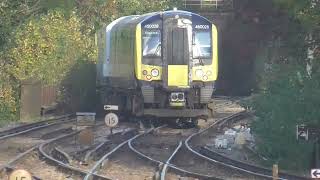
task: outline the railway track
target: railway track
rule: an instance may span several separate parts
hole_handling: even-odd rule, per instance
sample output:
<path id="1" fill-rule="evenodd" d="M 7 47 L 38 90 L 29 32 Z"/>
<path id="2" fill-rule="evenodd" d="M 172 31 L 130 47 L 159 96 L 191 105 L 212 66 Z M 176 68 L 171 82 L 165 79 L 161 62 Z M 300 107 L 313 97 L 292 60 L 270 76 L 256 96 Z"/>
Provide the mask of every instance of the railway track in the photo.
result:
<path id="1" fill-rule="evenodd" d="M 162 126 L 158 127 L 149 129 L 144 132 L 138 134 L 124 141 L 107 153 L 102 156 L 94 165 L 84 179 L 85 180 L 89 180 L 93 173 L 103 174 L 113 178 L 122 177 L 121 179 L 130 177 L 130 179 L 140 179 L 142 175 L 146 179 L 154 179 L 155 169 L 150 166 L 151 165 L 146 164 L 138 158 L 131 152 L 129 151 L 128 147 L 128 143 L 140 137 L 162 128 L 164 127 Z M 133 168 L 127 168 L 123 172 L 122 169 L 125 165 L 130 167 L 130 163 Z M 136 164 L 140 164 L 139 168 Z M 135 177 L 135 175 L 139 175 L 139 177 Z"/>
<path id="2" fill-rule="evenodd" d="M 43 143 L 53 135 L 51 134 L 63 134 L 71 132 L 72 130 L 71 126 L 74 119 L 73 120 L 69 114 L 65 116 L 61 116 L 54 119 L 54 118 L 47 120 L 26 125 L 21 126 L 8 130 L 1 132 L 0 141 L 0 171 L 9 166 L 19 157 L 28 154 L 27 152 L 31 152 L 38 147 L 42 143 Z"/>
<path id="3" fill-rule="evenodd" d="M 230 174 L 230 170 L 220 166 L 214 165 L 208 161 L 202 159 L 190 152 L 189 152 L 182 142 L 195 133 L 196 129 L 192 129 L 186 130 L 181 131 L 172 129 L 159 129 L 159 131 L 155 131 L 140 137 L 141 138 L 129 141 L 129 145 L 130 149 L 140 156 L 154 163 L 158 163 L 158 166 L 162 167 L 160 178 L 165 179 L 177 179 L 181 178 L 196 179 L 225 179 L 229 176 L 222 176 L 224 175 L 230 175 Z M 253 177 L 236 170 L 231 173 L 236 174 L 234 177 L 241 177 L 237 179 L 247 179 L 248 177 L 253 180 Z M 227 119 L 223 118 L 220 120 L 223 121 Z M 174 133 L 173 131 L 177 131 L 179 132 Z M 235 118 L 236 116 L 232 117 Z"/>
<path id="4" fill-rule="evenodd" d="M 255 178 L 272 179 L 272 170 L 244 162 L 232 159 L 213 150 L 205 146 L 201 146 L 197 143 L 191 143 L 192 139 L 199 135 L 198 139 L 203 137 L 202 134 L 206 134 L 209 131 L 215 131 L 224 127 L 230 126 L 231 124 L 240 119 L 248 114 L 246 111 L 242 111 L 242 112 L 235 114 L 217 121 L 208 127 L 198 132 L 193 134 L 186 139 L 185 144 L 189 152 L 205 160 L 210 162 L 210 163 L 219 165 L 219 166 L 245 173 L 251 175 Z M 310 179 L 310 178 L 279 172 L 279 179 L 284 180 L 286 179 L 291 180 L 297 180 Z"/>
<path id="5" fill-rule="evenodd" d="M 48 131 L 43 128 L 36 129 L 37 133 L 23 129 L 28 136 L 37 137 L 38 141 L 34 141 L 33 144 L 24 148 L 18 156 L 14 155 L 3 165 L 0 168 L 9 172 L 17 168 L 25 169 L 32 173 L 34 179 L 129 179 L 185 179 L 268 179 L 272 178 L 270 170 L 232 159 L 203 145 L 202 141 L 206 141 L 205 136 L 209 136 L 216 135 L 219 130 L 231 125 L 248 115 L 246 111 L 241 111 L 231 103 L 220 98 L 220 103 L 216 107 L 216 115 L 215 119 L 211 120 L 204 126 L 199 129 L 194 128 L 190 129 L 174 129 L 163 126 L 155 128 L 151 128 L 143 132 L 138 133 L 137 127 L 133 127 L 122 125 L 111 135 L 106 127 L 98 125 L 94 132 L 96 139 L 94 144 L 80 147 L 73 143 L 74 138 L 78 135 L 79 131 L 69 131 L 63 128 L 53 131 Z M 8 144 L 12 146 L 12 141 L 21 135 L 17 130 L 15 136 L 12 130 L 9 138 L 2 132 L 3 142 L 8 141 Z M 280 179 L 307 179 L 309 178 L 280 173 Z M 231 109 L 220 110 L 228 105 Z M 42 124 L 37 127 L 45 126 L 47 124 Z M 58 133 L 59 137 L 52 138 Z M 0 174 L 0 178 L 7 177 Z M 48 128 L 56 126 L 49 125 Z"/>
<path id="6" fill-rule="evenodd" d="M 12 137 L 35 131 L 41 129 L 60 124 L 70 122 L 75 120 L 76 119 L 72 119 L 72 115 L 68 114 L 69 115 L 66 115 L 50 118 L 46 120 L 40 121 L 33 123 L 28 124 L 19 126 L 11 129 L 5 130 L 0 132 L 0 140 L 3 140 Z"/>
<path id="7" fill-rule="evenodd" d="M 151 134 L 151 139 L 144 139 L 141 136 L 141 142 L 147 142 L 144 148 L 144 144 L 131 141 L 129 141 L 129 145 L 130 149 L 140 156 L 152 162 L 157 163 L 162 168 L 160 176 L 160 179 L 178 179 L 182 177 L 184 178 L 213 179 L 272 179 L 272 173 L 270 169 L 262 168 L 234 160 L 211 150 L 206 147 L 198 148 L 200 147 L 193 147 L 192 143 L 190 143 L 191 139 L 212 129 L 221 129 L 226 126 L 229 126 L 249 115 L 245 110 L 231 115 L 220 119 L 208 127 L 197 132 L 193 133 L 185 133 L 190 135 L 187 137 L 175 134 L 165 140 L 161 140 L 167 138 L 164 136 Z M 283 173 L 279 173 L 280 179 L 309 179 L 307 178 Z M 184 141 L 183 145 L 179 144 Z M 135 139 L 136 142 L 139 139 Z"/>
<path id="8" fill-rule="evenodd" d="M 56 134 L 64 134 L 72 131 L 72 124 L 73 120 L 69 114 L 65 116 L 61 116 L 54 119 L 54 118 L 47 120 L 26 125 L 21 126 L 8 130 L 1 132 L 0 141 L 0 170 L 4 168 L 7 164 L 6 163 L 11 161 L 16 156 L 37 146 L 44 142 L 51 137 Z"/>
<path id="9" fill-rule="evenodd" d="M 26 170 L 32 173 L 35 179 L 50 179 L 54 180 L 59 179 L 83 179 L 87 173 L 88 174 L 92 164 L 95 162 L 94 160 L 99 157 L 101 153 L 113 148 L 137 133 L 132 133 L 133 129 L 126 126 L 113 129 L 114 134 L 110 135 L 107 127 L 101 125 L 101 124 L 96 126 L 96 143 L 88 147 L 83 146 L 83 147 L 79 149 L 80 146 L 74 144 L 76 138 L 80 131 L 80 130 L 75 131 L 64 134 L 58 134 L 61 136 L 47 140 L 33 147 L 29 150 L 19 155 L 3 166 L 6 171 L 5 175 L 0 176 L 4 178 L 7 177 L 8 173 L 17 168 Z M 92 173 L 95 178 L 102 179 L 111 179 L 105 176 Z M 82 159 L 77 159 L 77 152 L 81 152 Z M 73 146 L 73 151 L 69 148 Z"/>
<path id="10" fill-rule="evenodd" d="M 53 157 L 51 153 L 50 152 L 51 145 L 55 143 L 60 141 L 64 141 L 67 139 L 73 138 L 75 136 L 80 132 L 78 131 L 75 132 L 64 136 L 62 136 L 54 139 L 42 144 L 39 148 L 39 152 L 41 156 L 42 156 L 53 166 L 49 166 L 52 168 L 57 167 L 63 170 L 56 171 L 54 172 L 58 172 L 61 176 L 54 175 L 50 177 L 44 177 L 41 179 L 53 179 L 57 177 L 66 178 L 66 177 L 74 179 L 82 179 L 88 172 L 88 171 L 82 168 L 70 165 L 69 162 L 64 162 L 62 159 L 58 160 L 57 158 Z M 96 175 L 95 176 L 101 179 L 108 179 L 110 178 L 102 176 Z M 42 174 L 42 172 L 38 172 L 38 174 Z M 33 172 L 35 171 L 30 171 Z"/>
<path id="11" fill-rule="evenodd" d="M 161 171 L 160 178 L 161 180 L 165 180 L 167 175 L 166 174 L 168 170 L 168 164 L 170 164 L 170 162 L 176 154 L 180 149 L 181 148 L 183 143 L 182 142 L 181 140 L 178 145 L 174 151 L 165 163 Z"/>
<path id="12" fill-rule="evenodd" d="M 168 145 L 164 145 L 168 147 L 163 149 L 160 147 L 157 152 L 155 152 L 155 148 L 152 148 L 154 152 L 148 152 L 150 153 L 145 152 L 140 148 L 134 147 L 138 145 L 133 141 L 135 141 L 139 139 L 137 138 L 129 141 L 128 142 L 129 148 L 141 158 L 148 161 L 151 163 L 155 170 L 154 174 L 154 178 L 157 179 L 167 179 L 167 172 L 169 168 L 173 169 L 173 170 L 184 174 L 183 178 L 190 177 L 195 178 L 206 179 L 210 177 L 205 175 L 204 175 L 185 170 L 170 164 L 170 162 L 180 150 L 182 146 L 182 141 L 179 141 L 175 145 L 174 140 Z M 140 137 L 147 136 L 152 135 L 151 133 L 147 133 Z M 160 129 L 161 132 L 161 128 L 159 128 L 158 131 L 151 131 L 158 134 Z M 161 149 L 165 151 L 164 154 L 160 154 Z M 179 140 L 179 138 L 174 139 Z M 142 140 L 139 141 L 143 141 L 143 138 Z"/>
<path id="13" fill-rule="evenodd" d="M 98 125 L 94 130 L 95 135 L 95 143 L 91 145 L 78 145 L 75 139 L 80 131 L 75 132 L 64 137 L 54 139 L 46 143 L 41 145 L 39 148 L 40 155 L 44 157 L 51 165 L 60 169 L 59 173 L 64 173 L 64 176 L 75 179 L 81 179 L 85 178 L 88 173 L 95 178 L 102 179 L 112 179 L 107 176 L 93 172 L 90 170 L 95 167 L 95 165 L 103 155 L 103 153 L 107 152 L 112 151 L 122 144 L 131 137 L 136 135 L 137 133 L 136 129 L 132 128 L 133 127 L 128 128 L 127 125 L 122 126 L 113 130 L 113 134 L 110 134 L 109 128 L 105 126 Z M 37 172 L 40 174 L 42 172 Z"/>

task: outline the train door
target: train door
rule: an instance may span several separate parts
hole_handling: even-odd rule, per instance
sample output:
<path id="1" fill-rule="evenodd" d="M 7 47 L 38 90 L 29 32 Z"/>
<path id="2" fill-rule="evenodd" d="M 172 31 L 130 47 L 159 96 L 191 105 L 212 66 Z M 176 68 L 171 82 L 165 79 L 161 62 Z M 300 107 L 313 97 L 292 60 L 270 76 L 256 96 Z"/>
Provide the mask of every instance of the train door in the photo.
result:
<path id="1" fill-rule="evenodd" d="M 191 72 L 192 64 L 190 61 L 192 58 L 190 57 L 192 38 L 192 30 L 191 21 L 187 19 L 180 19 L 175 17 L 173 18 L 168 18 L 164 20 L 163 29 L 163 45 L 164 43 L 163 52 L 163 59 L 164 63 L 163 72 L 163 77 L 164 87 L 177 88 L 187 88 L 191 79 L 190 72 Z"/>

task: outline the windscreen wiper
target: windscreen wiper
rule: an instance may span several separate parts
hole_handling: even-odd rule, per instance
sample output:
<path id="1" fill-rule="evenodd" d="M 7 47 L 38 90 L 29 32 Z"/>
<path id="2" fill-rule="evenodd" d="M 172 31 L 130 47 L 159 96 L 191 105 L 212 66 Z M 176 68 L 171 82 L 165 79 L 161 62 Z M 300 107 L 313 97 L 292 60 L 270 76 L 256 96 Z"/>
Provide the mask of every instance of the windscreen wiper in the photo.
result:
<path id="1" fill-rule="evenodd" d="M 157 56 L 158 51 L 160 50 L 161 44 L 159 43 L 156 48 L 155 52 L 154 52 L 153 56 Z"/>
<path id="2" fill-rule="evenodd" d="M 192 45 L 196 46 L 197 49 L 199 53 L 198 60 L 199 58 L 199 64 L 202 66 L 204 66 L 204 62 L 202 58 L 200 57 L 202 57 L 202 53 L 199 46 L 195 43 Z"/>
<path id="3" fill-rule="evenodd" d="M 199 57 L 199 61 L 200 65 L 204 66 L 204 62 L 202 58 L 201 57 L 200 55 Z"/>

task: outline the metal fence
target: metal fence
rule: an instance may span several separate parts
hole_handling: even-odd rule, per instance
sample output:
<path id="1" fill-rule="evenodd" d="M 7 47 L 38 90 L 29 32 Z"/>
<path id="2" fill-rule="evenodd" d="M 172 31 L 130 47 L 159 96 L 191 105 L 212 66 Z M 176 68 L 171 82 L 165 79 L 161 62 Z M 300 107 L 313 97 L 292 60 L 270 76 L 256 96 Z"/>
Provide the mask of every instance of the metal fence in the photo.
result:
<path id="1" fill-rule="evenodd" d="M 199 11 L 212 10 L 220 10 L 224 11 L 225 10 L 229 10 L 234 8 L 234 1 L 232 0 L 184 0 L 184 5 L 186 9 L 199 10 Z"/>

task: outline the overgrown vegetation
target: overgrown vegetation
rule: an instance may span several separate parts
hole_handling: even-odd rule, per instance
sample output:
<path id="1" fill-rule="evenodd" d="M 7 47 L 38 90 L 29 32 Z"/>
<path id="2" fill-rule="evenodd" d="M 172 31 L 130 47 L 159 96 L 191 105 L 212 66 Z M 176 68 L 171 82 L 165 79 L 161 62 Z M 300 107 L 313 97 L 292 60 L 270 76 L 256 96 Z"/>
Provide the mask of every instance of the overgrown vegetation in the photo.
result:
<path id="1" fill-rule="evenodd" d="M 271 25 L 272 37 L 263 47 L 256 63 L 257 81 L 258 86 L 255 94 L 252 100 L 247 104 L 255 113 L 257 117 L 253 125 L 253 131 L 256 135 L 258 139 L 258 151 L 269 158 L 268 164 L 269 166 L 273 163 L 279 163 L 281 168 L 287 168 L 293 170 L 303 170 L 307 171 L 310 167 L 311 163 L 312 142 L 300 142 L 296 141 L 296 125 L 301 123 L 320 126 L 320 113 L 319 109 L 320 105 L 320 46 L 320 2 L 316 0 L 301 1 L 299 0 L 280 0 L 274 1 L 273 8 L 275 16 L 268 19 L 268 24 Z"/>
<path id="2" fill-rule="evenodd" d="M 92 110 L 95 102 L 95 70 L 94 66 L 96 59 L 97 50 L 94 44 L 96 31 L 102 26 L 121 16 L 125 15 L 138 14 L 147 12 L 167 9 L 173 5 L 177 5 L 182 1 L 168 0 L 155 1 L 147 0 L 119 0 L 115 1 L 101 0 L 28 0 L 24 1 L 18 0 L 4 0 L 0 2 L 0 122 L 16 120 L 19 118 L 20 81 L 28 79 L 34 79 L 42 81 L 43 84 L 57 85 L 61 87 L 60 97 L 59 98 L 62 103 L 75 106 L 71 106 L 69 110 Z"/>
<path id="3" fill-rule="evenodd" d="M 16 45 L 7 52 L 7 59 L 10 59 L 10 63 L 7 67 L 13 77 L 14 77 L 20 81 L 27 79 L 40 79 L 43 83 L 50 84 L 56 84 L 62 81 L 66 76 L 69 71 L 81 58 L 90 61 L 95 61 L 95 54 L 96 54 L 93 41 L 88 34 L 90 33 L 90 29 L 84 32 L 80 30 L 82 23 L 79 18 L 78 19 L 74 13 L 67 17 L 59 11 L 51 11 L 37 18 L 33 18 L 16 31 L 14 37 Z"/>

